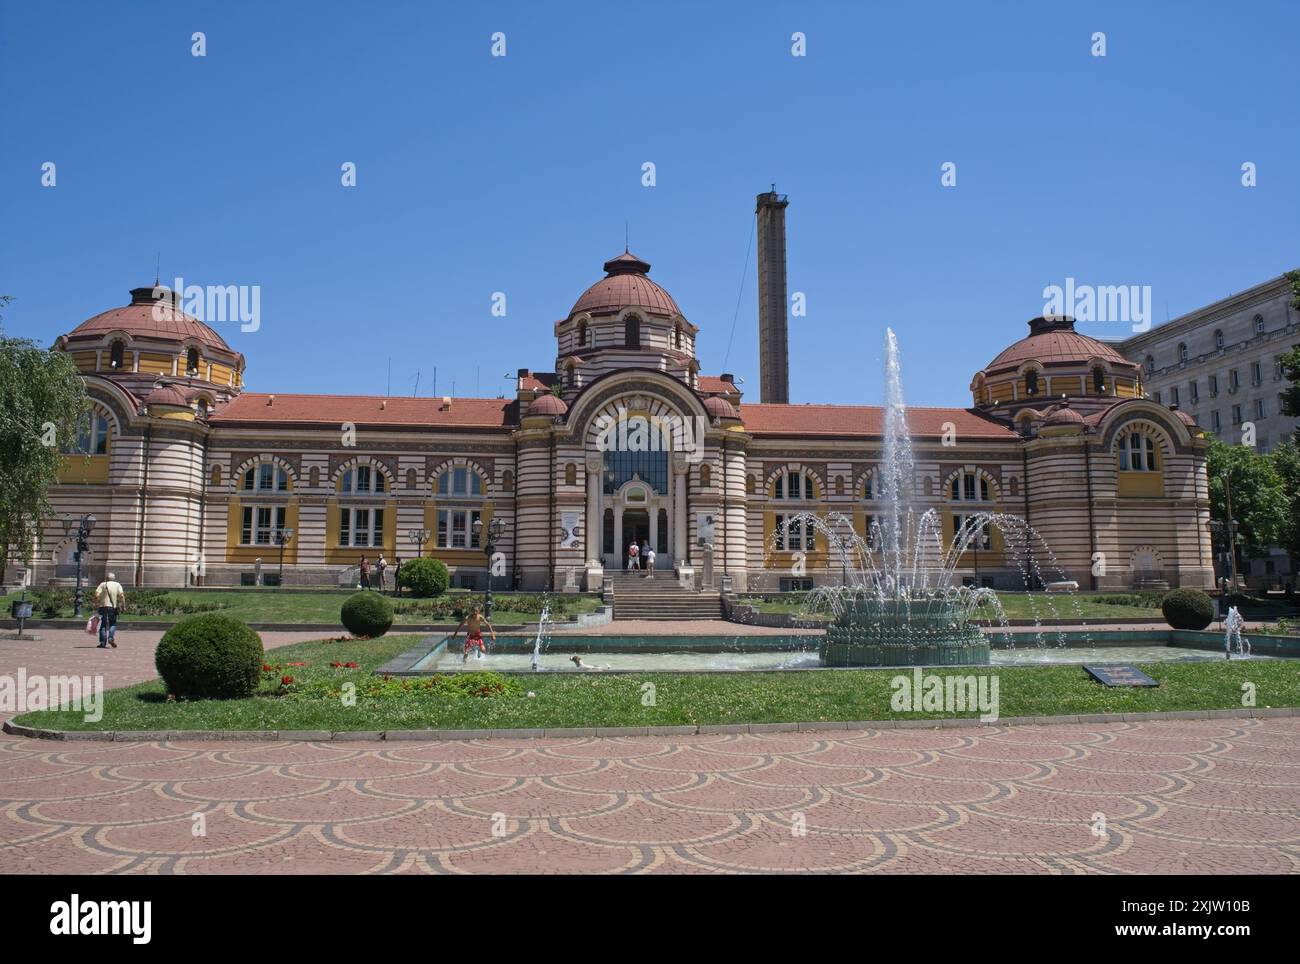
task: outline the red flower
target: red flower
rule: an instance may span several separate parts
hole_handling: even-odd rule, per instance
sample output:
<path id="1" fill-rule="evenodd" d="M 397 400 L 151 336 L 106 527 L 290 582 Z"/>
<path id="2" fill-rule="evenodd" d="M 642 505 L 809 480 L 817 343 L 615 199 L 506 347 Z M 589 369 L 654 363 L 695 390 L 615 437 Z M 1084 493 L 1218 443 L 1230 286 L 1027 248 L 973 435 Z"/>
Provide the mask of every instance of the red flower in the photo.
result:
<path id="1" fill-rule="evenodd" d="M 272 671 L 273 667 L 269 664 L 263 663 L 262 666 L 262 672 L 268 672 Z"/>
<path id="2" fill-rule="evenodd" d="M 294 681 L 293 677 L 289 675 L 281 676 L 281 685 L 292 685 Z"/>

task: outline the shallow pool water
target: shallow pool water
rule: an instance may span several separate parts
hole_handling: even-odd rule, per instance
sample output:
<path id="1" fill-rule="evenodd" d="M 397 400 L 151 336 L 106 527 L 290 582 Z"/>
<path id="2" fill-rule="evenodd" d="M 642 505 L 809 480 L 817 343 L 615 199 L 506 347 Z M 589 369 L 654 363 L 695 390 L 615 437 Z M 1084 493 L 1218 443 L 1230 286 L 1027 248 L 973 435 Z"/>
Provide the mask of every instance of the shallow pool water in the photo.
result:
<path id="1" fill-rule="evenodd" d="M 657 652 L 585 652 L 578 654 L 583 666 L 578 666 L 572 660 L 573 653 L 551 650 L 541 654 L 538 672 L 631 672 L 762 671 L 821 668 L 817 649 L 805 651 Z M 1130 663 L 1182 661 L 1223 660 L 1223 653 L 1161 645 L 1147 646 L 1050 647 L 1040 648 L 1030 646 L 992 651 L 992 666 L 1099 663 Z M 490 652 L 485 656 L 474 655 L 464 662 L 458 648 L 455 652 L 433 654 L 413 668 L 420 672 L 443 672 L 465 670 L 491 670 L 503 672 L 531 672 L 531 654 L 516 652 Z"/>

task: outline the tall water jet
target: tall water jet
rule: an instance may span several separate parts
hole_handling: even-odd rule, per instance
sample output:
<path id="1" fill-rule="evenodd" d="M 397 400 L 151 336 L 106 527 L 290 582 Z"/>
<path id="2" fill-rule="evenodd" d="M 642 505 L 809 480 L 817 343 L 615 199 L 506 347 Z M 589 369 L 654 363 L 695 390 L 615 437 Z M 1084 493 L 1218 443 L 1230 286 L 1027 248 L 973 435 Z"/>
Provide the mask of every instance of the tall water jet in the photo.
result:
<path id="1" fill-rule="evenodd" d="M 886 334 L 884 375 L 885 405 L 882 456 L 879 482 L 881 491 L 882 507 L 880 528 L 881 550 L 887 561 L 888 591 L 897 592 L 901 590 L 907 550 L 906 521 L 914 475 L 914 465 L 906 419 L 906 408 L 903 394 L 898 343 L 892 328 L 888 328 Z"/>

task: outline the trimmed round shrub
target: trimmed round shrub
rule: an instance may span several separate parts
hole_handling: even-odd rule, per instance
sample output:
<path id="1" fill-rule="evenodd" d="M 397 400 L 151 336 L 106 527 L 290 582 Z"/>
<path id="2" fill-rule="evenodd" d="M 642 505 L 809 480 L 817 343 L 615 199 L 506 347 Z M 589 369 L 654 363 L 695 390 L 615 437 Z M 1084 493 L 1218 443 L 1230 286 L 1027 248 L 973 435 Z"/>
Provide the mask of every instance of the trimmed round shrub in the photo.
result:
<path id="1" fill-rule="evenodd" d="M 1212 599 L 1202 590 L 1180 588 L 1167 593 L 1161 602 L 1161 611 L 1167 622 L 1176 629 L 1189 630 L 1203 630 L 1214 620 L 1214 605 Z"/>
<path id="2" fill-rule="evenodd" d="M 252 695 L 258 689 L 264 652 L 261 636 L 243 622 L 231 616 L 218 613 L 209 613 L 182 618 L 164 634 L 155 650 L 155 666 L 169 693 L 185 698 L 240 698 Z"/>
<path id="3" fill-rule="evenodd" d="M 341 620 L 344 626 L 353 636 L 374 638 L 384 635 L 392 625 L 394 618 L 394 611 L 391 602 L 383 595 L 368 590 L 359 592 L 349 597 L 344 603 L 341 609 Z"/>
<path id="4" fill-rule="evenodd" d="M 446 591 L 450 582 L 449 572 L 445 564 L 439 560 L 431 558 L 419 558 L 403 563 L 399 576 L 400 585 L 416 597 L 428 597 L 440 595 Z"/>

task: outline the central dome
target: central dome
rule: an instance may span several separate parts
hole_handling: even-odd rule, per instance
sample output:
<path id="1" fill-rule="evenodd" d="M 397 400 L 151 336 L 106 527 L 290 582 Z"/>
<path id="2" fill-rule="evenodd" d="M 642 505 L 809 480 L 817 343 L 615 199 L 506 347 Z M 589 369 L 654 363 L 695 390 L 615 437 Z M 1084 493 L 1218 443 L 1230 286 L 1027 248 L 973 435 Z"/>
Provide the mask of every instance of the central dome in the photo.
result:
<path id="1" fill-rule="evenodd" d="M 647 278 L 651 265 L 626 251 L 620 255 L 604 263 L 605 277 L 588 288 L 572 307 L 568 317 L 584 312 L 594 316 L 615 314 L 627 307 L 641 308 L 649 314 L 671 317 L 679 315 L 680 311 L 674 300 L 661 286 Z"/>
<path id="2" fill-rule="evenodd" d="M 180 309 L 180 298 L 163 287 L 142 287 L 131 289 L 131 304 L 103 312 L 83 322 L 66 335 L 66 340 L 71 343 L 83 340 L 98 340 L 111 333 L 121 331 L 132 337 L 175 342 L 193 341 L 205 347 L 233 354 L 228 344 L 214 329 Z"/>
<path id="3" fill-rule="evenodd" d="M 1027 361 L 1036 361 L 1044 365 L 1082 364 L 1097 358 L 1124 369 L 1136 369 L 1136 365 L 1123 356 L 1112 346 L 1074 330 L 1074 319 L 1066 317 L 1050 318 L 1040 317 L 1029 321 L 1030 334 L 1006 348 L 984 368 L 985 375 L 993 375 L 1007 369 L 1013 369 Z"/>

